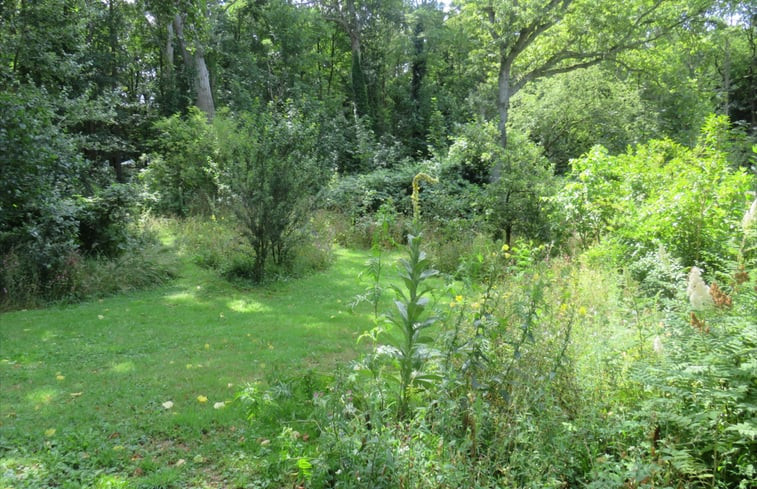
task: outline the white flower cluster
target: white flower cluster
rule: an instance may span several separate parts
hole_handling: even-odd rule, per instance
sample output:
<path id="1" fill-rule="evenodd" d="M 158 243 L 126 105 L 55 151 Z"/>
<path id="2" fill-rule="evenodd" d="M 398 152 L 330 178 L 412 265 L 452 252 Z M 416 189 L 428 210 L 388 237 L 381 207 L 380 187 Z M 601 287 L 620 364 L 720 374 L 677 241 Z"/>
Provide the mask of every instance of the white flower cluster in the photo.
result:
<path id="1" fill-rule="evenodd" d="M 742 221 L 742 225 L 744 232 L 748 232 L 746 231 L 757 224 L 757 199 L 755 199 L 747 212 L 744 217 Z"/>
<path id="2" fill-rule="evenodd" d="M 713 304 L 713 300 L 710 294 L 709 286 L 706 285 L 701 276 L 702 270 L 693 266 L 688 276 L 688 282 L 687 293 L 693 310 L 701 310 Z"/>

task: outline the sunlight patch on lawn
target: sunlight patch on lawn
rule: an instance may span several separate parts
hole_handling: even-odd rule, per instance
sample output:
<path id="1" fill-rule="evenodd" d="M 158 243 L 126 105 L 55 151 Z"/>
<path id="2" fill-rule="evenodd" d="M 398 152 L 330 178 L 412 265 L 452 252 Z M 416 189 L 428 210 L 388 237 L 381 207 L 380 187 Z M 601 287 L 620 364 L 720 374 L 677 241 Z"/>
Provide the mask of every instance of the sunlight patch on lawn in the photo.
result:
<path id="1" fill-rule="evenodd" d="M 116 476 L 110 475 L 101 475 L 96 482 L 94 486 L 95 489 L 111 489 L 124 488 L 129 487 L 128 482 L 124 479 Z"/>
<path id="2" fill-rule="evenodd" d="M 256 312 L 269 312 L 273 310 L 270 306 L 267 306 L 261 303 L 256 301 L 252 301 L 241 299 L 231 301 L 227 302 L 227 307 L 234 311 L 243 313 Z"/>
<path id="3" fill-rule="evenodd" d="M 192 292 L 183 291 L 185 292 L 179 292 L 165 296 L 165 299 L 172 301 L 189 301 L 196 300 L 196 295 Z"/>
<path id="4" fill-rule="evenodd" d="M 111 364 L 110 370 L 115 373 L 122 373 L 120 374 L 131 372 L 135 370 L 135 364 L 131 361 L 128 361 L 115 364 Z"/>
<path id="5" fill-rule="evenodd" d="M 26 397 L 28 401 L 37 405 L 41 404 L 46 405 L 50 404 L 60 393 L 60 391 L 56 389 L 49 387 L 42 387 L 44 388 L 37 389 L 29 393 Z"/>
<path id="6" fill-rule="evenodd" d="M 57 332 L 49 330 L 47 330 L 42 334 L 41 339 L 43 341 L 48 341 L 57 337 L 58 336 Z"/>

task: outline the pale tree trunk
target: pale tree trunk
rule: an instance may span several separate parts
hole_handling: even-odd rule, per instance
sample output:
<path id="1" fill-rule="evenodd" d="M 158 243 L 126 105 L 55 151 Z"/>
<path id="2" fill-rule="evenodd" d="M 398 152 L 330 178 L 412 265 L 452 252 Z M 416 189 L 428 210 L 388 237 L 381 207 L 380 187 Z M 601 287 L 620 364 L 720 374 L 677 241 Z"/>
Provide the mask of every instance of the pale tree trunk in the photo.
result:
<path id="1" fill-rule="evenodd" d="M 206 113 L 209 118 L 213 117 L 215 111 L 210 82 L 210 76 L 204 58 L 204 52 L 199 48 L 195 53 L 194 57 L 195 63 L 195 80 L 196 102 L 196 106 Z"/>
<path id="2" fill-rule="evenodd" d="M 174 40 L 174 35 L 173 22 L 169 22 L 167 26 L 167 36 L 165 49 L 164 56 L 164 60 L 165 72 L 166 76 L 170 81 L 173 77 L 174 57 L 174 48 L 173 44 Z"/>
<path id="3" fill-rule="evenodd" d="M 196 46 L 193 54 L 189 52 L 184 34 L 184 18 L 179 14 L 175 14 L 173 21 L 173 29 L 178 40 L 181 53 L 184 61 L 185 69 L 192 72 L 192 87 L 195 93 L 195 105 L 201 110 L 211 119 L 214 115 L 214 104 L 210 82 L 210 77 L 204 57 L 204 51 L 201 46 Z"/>
<path id="4" fill-rule="evenodd" d="M 512 95 L 510 75 L 511 68 L 509 60 L 503 58 L 500 62 L 500 66 L 498 80 L 497 106 L 499 118 L 498 127 L 501 147 L 507 148 L 507 125 L 509 114 L 510 99 Z M 500 179 L 503 169 L 501 164 L 496 164 L 492 171 L 491 181 L 495 182 Z"/>

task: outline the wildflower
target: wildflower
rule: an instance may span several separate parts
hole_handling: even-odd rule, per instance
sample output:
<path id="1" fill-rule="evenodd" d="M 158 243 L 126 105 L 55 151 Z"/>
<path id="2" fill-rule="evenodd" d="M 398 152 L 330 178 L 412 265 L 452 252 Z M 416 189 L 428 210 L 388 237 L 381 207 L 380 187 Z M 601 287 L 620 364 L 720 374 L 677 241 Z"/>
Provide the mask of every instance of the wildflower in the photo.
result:
<path id="1" fill-rule="evenodd" d="M 208 399 L 207 397 L 203 395 L 200 395 L 196 398 L 199 403 L 206 403 Z"/>
<path id="2" fill-rule="evenodd" d="M 704 320 L 700 320 L 693 311 L 690 316 L 690 324 L 696 329 L 701 332 L 705 333 L 709 333 L 710 330 L 709 327 Z"/>
<path id="3" fill-rule="evenodd" d="M 734 280 L 736 285 L 740 285 L 748 281 L 749 281 L 749 275 L 746 271 L 744 267 L 743 263 L 739 266 L 739 270 L 734 274 Z"/>
<path id="4" fill-rule="evenodd" d="M 710 287 L 710 294 L 714 303 L 716 307 L 732 307 L 732 299 L 725 293 L 721 290 L 714 281 Z"/>
<path id="5" fill-rule="evenodd" d="M 663 350 L 663 344 L 661 339 L 660 336 L 656 336 L 653 340 L 653 351 L 657 354 L 662 354 Z"/>
<path id="6" fill-rule="evenodd" d="M 213 406 L 214 409 L 220 409 L 225 408 L 226 404 L 225 402 L 215 402 Z"/>
<path id="7" fill-rule="evenodd" d="M 167 401 L 163 403 L 162 402 L 162 407 L 167 410 L 172 408 L 174 404 L 173 403 L 172 401 Z"/>
<path id="8" fill-rule="evenodd" d="M 424 181 L 431 184 L 438 183 L 438 179 L 434 178 L 427 174 L 422 172 L 415 175 L 412 184 L 412 192 L 411 199 L 413 207 L 413 213 L 414 219 L 418 220 L 420 217 L 420 203 L 419 198 L 420 184 L 419 186 L 420 181 Z"/>
<path id="9" fill-rule="evenodd" d="M 755 199 L 751 205 L 750 208 L 745 215 L 742 221 L 742 225 L 744 232 L 748 232 L 746 231 L 757 223 L 757 199 Z"/>
<path id="10" fill-rule="evenodd" d="M 687 293 L 693 310 L 702 310 L 704 307 L 713 303 L 712 297 L 710 296 L 709 289 L 701 277 L 701 269 L 693 266 L 688 276 L 688 282 Z"/>

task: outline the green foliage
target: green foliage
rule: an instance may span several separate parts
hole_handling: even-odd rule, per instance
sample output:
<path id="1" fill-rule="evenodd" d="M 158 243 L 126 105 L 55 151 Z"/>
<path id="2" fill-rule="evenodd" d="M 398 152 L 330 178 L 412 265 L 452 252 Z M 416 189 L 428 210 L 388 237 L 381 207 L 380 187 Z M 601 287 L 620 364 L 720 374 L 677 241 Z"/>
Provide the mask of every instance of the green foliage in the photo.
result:
<path id="1" fill-rule="evenodd" d="M 155 144 L 155 152 L 150 159 L 148 168 L 141 175 L 148 191 L 154 194 L 154 207 L 157 211 L 173 215 L 184 216 L 195 213 L 210 214 L 215 207 L 218 190 L 212 169 L 216 148 L 212 126 L 208 123 L 206 114 L 193 107 L 186 118 L 177 114 L 159 121 L 154 126 L 158 134 Z"/>
<path id="2" fill-rule="evenodd" d="M 542 80 L 520 92 L 514 99 L 511 120 L 512 125 L 542 147 L 545 155 L 560 169 L 567 170 L 569 160 L 585 153 L 595 145 L 601 145 L 613 154 L 623 152 L 628 145 L 646 141 L 653 135 L 656 128 L 655 114 L 646 107 L 638 90 L 628 83 L 615 79 L 614 74 L 597 67 L 593 67 Z"/>
<path id="3" fill-rule="evenodd" d="M 491 123 L 472 123 L 464 125 L 459 136 L 454 140 L 440 173 L 443 182 L 449 174 L 461 189 L 455 194 L 468 194 L 465 198 L 477 199 L 458 206 L 469 212 L 477 207 L 484 213 L 488 227 L 497 238 L 504 236 L 508 243 L 514 234 L 529 238 L 539 238 L 546 241 L 549 237 L 549 227 L 546 221 L 547 216 L 545 198 L 552 193 L 552 168 L 537 146 L 520 133 L 511 133 L 506 150 L 499 144 L 497 128 Z M 483 194 L 466 192 L 471 183 L 484 189 Z M 493 171 L 501 171 L 499 178 L 489 184 Z"/>
<path id="4" fill-rule="evenodd" d="M 67 269 L 70 261 L 77 260 L 77 235 L 79 207 L 69 196 L 81 189 L 80 176 L 84 166 L 82 158 L 76 154 L 73 140 L 60 130 L 55 121 L 52 109 L 42 90 L 24 89 L 16 93 L 6 92 L 0 93 L 0 203 L 0 246 L 5 263 L 0 281 L 3 299 L 21 303 L 34 297 L 54 297 L 69 287 L 72 277 Z"/>
<path id="5" fill-rule="evenodd" d="M 556 198 L 556 203 L 564 212 L 563 227 L 574 231 L 585 244 L 611 233 L 638 256 L 651 252 L 661 245 L 684 265 L 705 264 L 715 268 L 722 268 L 721 258 L 728 256 L 730 234 L 743 214 L 753 179 L 743 171 L 730 166 L 721 142 L 728 139 L 728 128 L 726 119 L 713 117 L 709 121 L 696 148 L 688 149 L 667 140 L 650 142 L 622 155 L 610 156 L 603 148 L 596 148 L 583 158 L 573 161 L 572 180 Z"/>
<path id="6" fill-rule="evenodd" d="M 393 285 L 397 298 L 394 302 L 397 309 L 387 316 L 392 328 L 388 331 L 386 347 L 379 347 L 379 352 L 387 355 L 396 360 L 399 366 L 400 380 L 397 411 L 400 418 L 408 415 L 411 388 L 416 385 L 427 383 L 431 380 L 424 371 L 424 364 L 436 354 L 429 347 L 430 339 L 424 330 L 430 327 L 437 321 L 436 317 L 423 314 L 430 300 L 428 296 L 432 289 L 425 282 L 439 272 L 432 269 L 425 253 L 421 250 L 422 240 L 420 235 L 408 234 L 407 259 L 401 259 L 399 276 L 404 284 L 402 288 Z"/>
<path id="7" fill-rule="evenodd" d="M 293 107 L 287 107 L 285 111 L 279 111 L 272 105 L 257 114 L 246 114 L 235 120 L 218 116 L 215 121 L 215 128 L 219 142 L 219 179 L 226 190 L 230 205 L 254 251 L 254 261 L 251 273 L 254 281 L 260 281 L 265 277 L 267 262 L 272 258 L 273 265 L 285 269 L 292 264 L 294 247 L 304 238 L 302 224 L 306 223 L 315 197 L 328 174 L 315 158 L 317 137 L 316 127 Z"/>
<path id="8" fill-rule="evenodd" d="M 752 283 L 744 283 L 733 292 L 732 310 L 712 311 L 697 318 L 705 323 L 704 327 L 693 326 L 684 311 L 673 311 L 665 324 L 666 336 L 662 341 L 664 352 L 660 357 L 639 364 L 633 376 L 645 389 L 647 396 L 639 415 L 658 427 L 659 435 L 653 443 L 659 454 L 660 478 L 671 480 L 707 480 L 710 487 L 747 487 L 757 479 L 753 465 L 753 455 L 757 449 L 757 384 L 757 365 L 754 360 L 757 343 L 757 298 Z"/>
<path id="9" fill-rule="evenodd" d="M 409 162 L 390 168 L 381 168 L 368 173 L 340 177 L 331 182 L 325 197 L 327 208 L 340 212 L 356 221 L 365 216 L 373 213 L 378 210 L 380 206 L 391 199 L 399 212 L 406 215 L 410 213 L 409 197 L 409 190 L 412 186 L 413 177 L 418 173 L 418 166 Z"/>
<path id="10" fill-rule="evenodd" d="M 393 229 L 396 225 L 397 214 L 391 199 L 380 207 L 375 217 L 377 226 L 373 234 L 371 250 L 373 256 L 366 264 L 365 270 L 361 273 L 359 279 L 367 275 L 371 281 L 370 286 L 366 288 L 365 292 L 356 296 L 352 304 L 353 309 L 360 303 L 366 301 L 372 305 L 375 321 L 379 319 L 379 304 L 383 294 L 382 275 L 385 263 L 384 250 L 398 245 L 393 237 Z"/>
<path id="11" fill-rule="evenodd" d="M 120 254 L 128 248 L 129 242 L 133 237 L 131 227 L 134 223 L 134 214 L 137 210 L 138 193 L 135 186 L 124 184 L 113 184 L 103 190 L 93 197 L 80 199 L 81 209 L 78 216 L 79 222 L 78 236 L 81 250 L 86 253 L 112 257 Z"/>

